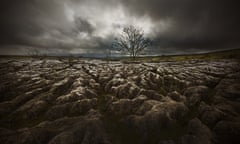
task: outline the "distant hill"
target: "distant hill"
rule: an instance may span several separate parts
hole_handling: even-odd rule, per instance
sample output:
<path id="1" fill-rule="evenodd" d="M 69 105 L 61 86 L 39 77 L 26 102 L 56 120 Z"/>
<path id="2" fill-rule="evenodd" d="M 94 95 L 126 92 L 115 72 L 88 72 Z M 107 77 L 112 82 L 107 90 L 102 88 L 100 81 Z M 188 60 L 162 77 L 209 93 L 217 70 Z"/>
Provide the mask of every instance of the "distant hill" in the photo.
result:
<path id="1" fill-rule="evenodd" d="M 150 62 L 169 61 L 180 61 L 196 59 L 205 60 L 224 59 L 239 59 L 240 61 L 240 47 L 239 49 L 235 49 L 219 51 L 212 52 L 206 53 L 197 54 L 175 55 L 170 55 L 152 56 L 145 56 L 137 57 L 136 60 L 139 61 Z M 104 60 L 129 61 L 132 59 L 127 56 L 107 57 L 109 58 L 107 58 L 101 55 L 101 56 L 85 54 L 78 55 L 76 54 L 77 55 L 61 56 L 37 56 L 26 56 L 0 55 L 0 58 L 7 58 L 5 57 L 12 58 L 29 58 L 27 57 L 36 58 L 48 58 L 53 59 L 62 57 L 63 58 L 68 58 L 70 57 L 75 59 L 79 58 L 98 59 Z"/>
<path id="2" fill-rule="evenodd" d="M 141 57 L 137 58 L 137 60 L 151 62 L 168 61 L 180 61 L 196 59 L 205 60 L 223 59 L 240 59 L 240 49 L 231 49 L 233 50 L 228 50 L 212 52 L 207 53 L 195 54 L 177 55 L 173 55 L 151 56 Z M 124 60 L 129 60 L 129 58 L 124 58 Z"/>

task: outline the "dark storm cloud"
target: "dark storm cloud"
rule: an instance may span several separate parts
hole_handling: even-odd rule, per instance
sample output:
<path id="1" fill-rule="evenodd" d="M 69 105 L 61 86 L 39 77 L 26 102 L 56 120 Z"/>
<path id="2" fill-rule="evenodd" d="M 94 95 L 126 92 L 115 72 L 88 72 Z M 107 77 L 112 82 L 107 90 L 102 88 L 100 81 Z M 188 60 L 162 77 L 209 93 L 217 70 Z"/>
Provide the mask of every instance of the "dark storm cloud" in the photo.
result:
<path id="1" fill-rule="evenodd" d="M 90 34 L 94 31 L 94 27 L 86 20 L 85 20 L 80 17 L 79 17 L 75 19 L 75 23 L 77 27 L 77 30 L 80 32 L 85 32 Z"/>
<path id="2" fill-rule="evenodd" d="M 157 39 L 159 40 L 158 44 L 163 47 L 174 47 L 208 49 L 214 49 L 218 47 L 221 48 L 239 47 L 240 37 L 240 10 L 236 0 L 203 0 L 199 1 L 187 0 L 153 0 L 149 1 L 143 0 L 138 1 L 132 0 L 128 1 L 123 0 L 126 7 L 133 13 L 140 15 L 146 14 L 150 16 L 154 21 L 164 20 L 168 20 L 172 21 L 172 25 L 170 29 L 163 33 L 159 33 Z M 158 29 L 157 27 L 154 28 Z"/>
<path id="3" fill-rule="evenodd" d="M 32 49 L 37 49 L 44 52 L 52 51 L 58 53 L 76 53 L 95 52 L 104 53 L 111 43 L 114 33 L 123 25 L 134 23 L 146 28 L 146 32 L 153 40 L 153 45 L 150 50 L 154 53 L 179 53 L 198 52 L 222 49 L 235 48 L 240 48 L 240 11 L 236 0 L 203 0 L 199 1 L 187 0 L 97 0 L 8 0 L 2 0 L 0 6 L 0 53 L 7 54 Z"/>
<path id="4" fill-rule="evenodd" d="M 0 49 L 2 53 L 14 52 L 14 46 L 16 50 L 20 49 L 24 52 L 18 51 L 21 53 L 25 54 L 32 50 L 34 51 L 36 50 L 45 52 L 50 51 L 54 52 L 69 53 L 75 49 L 87 49 L 87 51 L 94 51 L 94 49 L 102 49 L 103 44 L 105 44 L 106 40 L 91 35 L 94 30 L 94 28 L 88 21 L 83 19 L 80 17 L 74 17 L 73 22 L 69 21 L 66 15 L 64 4 L 67 2 L 63 0 L 23 0 L 19 1 L 11 0 L 7 0 L 5 1 L 1 1 L 0 18 L 1 18 L 0 25 Z M 87 33 L 89 38 L 87 39 L 78 39 L 78 33 L 80 32 Z"/>
<path id="5" fill-rule="evenodd" d="M 1 28 L 0 26 L 1 32 L 0 36 L 1 38 L 1 44 L 6 44 L 6 45 L 10 44 L 37 45 L 45 45 L 40 43 L 35 43 L 34 39 L 49 32 L 53 30 L 61 29 L 60 23 L 63 23 L 62 18 L 63 13 L 62 9 L 62 5 L 53 1 L 41 0 L 43 1 L 33 0 L 23 0 L 19 1 L 10 0 L 6 1 L 3 1 L 1 5 Z"/>

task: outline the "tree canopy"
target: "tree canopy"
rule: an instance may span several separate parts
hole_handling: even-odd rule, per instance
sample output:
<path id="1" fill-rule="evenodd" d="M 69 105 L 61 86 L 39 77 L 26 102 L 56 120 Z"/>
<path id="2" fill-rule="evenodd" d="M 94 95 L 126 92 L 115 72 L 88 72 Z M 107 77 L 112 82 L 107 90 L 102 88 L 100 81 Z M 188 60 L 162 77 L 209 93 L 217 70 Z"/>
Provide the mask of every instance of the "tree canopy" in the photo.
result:
<path id="1" fill-rule="evenodd" d="M 149 38 L 145 38 L 144 35 L 144 31 L 140 28 L 138 28 L 132 25 L 131 25 L 123 28 L 122 32 L 119 37 L 115 38 L 114 43 L 113 41 L 112 47 L 118 51 L 124 52 L 129 54 L 130 57 L 134 59 L 139 55 L 149 46 L 150 46 L 151 42 Z"/>

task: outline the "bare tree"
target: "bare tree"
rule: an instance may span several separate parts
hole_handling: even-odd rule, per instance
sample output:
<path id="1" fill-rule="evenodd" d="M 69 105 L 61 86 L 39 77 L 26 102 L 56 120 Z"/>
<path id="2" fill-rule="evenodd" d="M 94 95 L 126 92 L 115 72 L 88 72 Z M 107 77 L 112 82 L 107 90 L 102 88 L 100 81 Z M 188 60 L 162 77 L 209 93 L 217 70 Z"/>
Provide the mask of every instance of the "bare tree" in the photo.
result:
<path id="1" fill-rule="evenodd" d="M 129 25 L 131 26 L 124 27 L 122 33 L 119 37 L 115 39 L 112 45 L 113 48 L 119 51 L 125 52 L 129 54 L 131 58 L 135 59 L 136 57 L 137 56 L 141 54 L 151 43 L 150 39 L 144 37 L 144 31 L 141 29 L 133 26 L 133 25 Z"/>

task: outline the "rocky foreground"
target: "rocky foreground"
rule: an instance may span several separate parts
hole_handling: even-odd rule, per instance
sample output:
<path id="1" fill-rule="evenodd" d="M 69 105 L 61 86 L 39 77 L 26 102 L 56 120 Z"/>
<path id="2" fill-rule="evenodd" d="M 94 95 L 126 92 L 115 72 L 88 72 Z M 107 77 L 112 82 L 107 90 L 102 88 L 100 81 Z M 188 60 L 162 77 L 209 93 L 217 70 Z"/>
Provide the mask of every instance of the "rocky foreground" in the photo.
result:
<path id="1" fill-rule="evenodd" d="M 0 144 L 73 144 L 77 143 L 88 144 L 238 144 L 240 140 L 240 69 L 239 62 L 234 60 L 226 60 L 204 61 L 195 60 L 183 62 L 172 62 L 129 64 L 123 64 L 119 62 L 115 62 L 107 63 L 102 61 L 92 60 L 86 60 L 50 59 L 46 60 L 34 59 L 0 59 Z"/>

